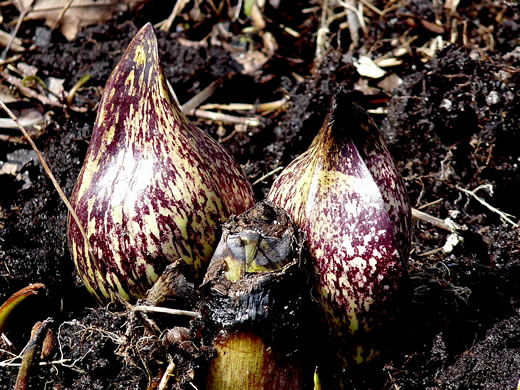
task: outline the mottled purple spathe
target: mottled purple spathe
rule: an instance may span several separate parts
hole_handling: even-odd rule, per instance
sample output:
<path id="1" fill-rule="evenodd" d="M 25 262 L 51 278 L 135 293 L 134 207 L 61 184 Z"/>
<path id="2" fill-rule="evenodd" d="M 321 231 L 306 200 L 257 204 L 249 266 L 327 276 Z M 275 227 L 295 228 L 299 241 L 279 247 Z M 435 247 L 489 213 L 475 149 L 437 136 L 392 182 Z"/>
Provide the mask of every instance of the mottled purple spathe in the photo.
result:
<path id="1" fill-rule="evenodd" d="M 89 255 L 84 240 L 75 222 L 69 216 L 68 227 L 69 246 L 79 273 L 88 289 L 100 299 L 106 299 L 115 294 L 126 299 L 141 297 L 151 286 L 167 264 L 180 258 L 190 265 L 193 277 L 198 278 L 210 259 L 218 239 L 218 224 L 232 214 L 240 214 L 254 204 L 251 186 L 238 164 L 225 152 L 219 144 L 191 123 L 183 114 L 169 94 L 159 63 L 156 37 L 151 25 L 147 24 L 138 32 L 109 78 L 102 98 L 87 155 L 72 196 L 72 204 L 87 234 L 93 256 Z"/>
<path id="2" fill-rule="evenodd" d="M 308 150 L 292 162 L 281 174 L 273 185 L 268 198 L 286 210 L 300 228 L 306 233 L 308 249 L 314 263 L 320 299 L 330 326 L 340 340 L 350 340 L 352 336 L 364 338 L 373 328 L 384 324 L 393 308 L 394 300 L 405 277 L 411 237 L 411 211 L 404 185 L 388 149 L 379 131 L 363 110 L 353 104 L 340 92 L 335 99 L 332 112 Z M 354 361 L 361 362 L 370 358 L 371 351 L 359 346 L 345 351 Z"/>

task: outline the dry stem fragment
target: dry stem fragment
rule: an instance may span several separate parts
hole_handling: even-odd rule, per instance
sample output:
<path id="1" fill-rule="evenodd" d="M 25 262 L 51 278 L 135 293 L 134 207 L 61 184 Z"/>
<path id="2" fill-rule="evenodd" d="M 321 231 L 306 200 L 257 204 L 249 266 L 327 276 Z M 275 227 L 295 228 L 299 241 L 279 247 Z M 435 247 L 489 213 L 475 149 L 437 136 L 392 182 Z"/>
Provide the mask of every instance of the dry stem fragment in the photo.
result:
<path id="1" fill-rule="evenodd" d="M 457 189 L 473 197 L 480 203 L 491 211 L 495 213 L 504 221 L 508 223 L 515 228 L 519 228 L 519 224 L 510 219 L 514 217 L 514 216 L 510 214 L 504 212 L 494 207 L 487 202 L 482 198 L 477 195 L 476 192 L 481 189 L 487 189 L 492 195 L 492 188 L 491 184 L 485 184 L 478 187 L 471 191 L 463 188 L 459 186 L 456 186 Z"/>

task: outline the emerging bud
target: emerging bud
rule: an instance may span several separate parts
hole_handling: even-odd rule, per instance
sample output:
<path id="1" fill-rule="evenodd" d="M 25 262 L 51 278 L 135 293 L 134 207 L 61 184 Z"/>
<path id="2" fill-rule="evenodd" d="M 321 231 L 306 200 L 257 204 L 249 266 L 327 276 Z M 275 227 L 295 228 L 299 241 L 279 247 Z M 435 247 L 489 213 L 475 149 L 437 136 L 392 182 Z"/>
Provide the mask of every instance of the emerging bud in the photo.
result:
<path id="1" fill-rule="evenodd" d="M 88 289 L 100 299 L 106 299 L 115 294 L 125 299 L 142 297 L 169 263 L 181 259 L 190 266 L 191 277 L 198 278 L 211 257 L 218 239 L 218 224 L 232 214 L 239 214 L 253 205 L 252 189 L 240 167 L 222 148 L 219 144 L 191 123 L 170 96 L 159 64 L 157 42 L 152 26 L 148 23 L 138 32 L 109 78 L 102 98 L 87 155 L 72 196 L 72 204 L 86 232 L 88 245 L 74 220 L 69 215 L 68 226 L 69 246 L 79 273 Z"/>
<path id="2" fill-rule="evenodd" d="M 284 210 L 268 201 L 262 201 L 246 212 L 229 220 L 224 224 L 222 237 L 211 261 L 203 285 L 204 298 L 200 313 L 207 313 L 203 318 L 204 325 L 203 332 L 217 350 L 217 356 L 211 361 L 206 386 L 207 390 L 243 389 L 247 390 L 302 389 L 310 387 L 315 360 L 309 349 L 311 330 L 313 325 L 309 289 L 309 272 L 301 258 L 302 235 Z"/>
<path id="3" fill-rule="evenodd" d="M 268 198 L 286 210 L 306 235 L 306 242 L 314 265 L 319 297 L 331 330 L 339 340 L 345 341 L 346 347 L 341 347 L 344 359 L 360 363 L 371 358 L 374 352 L 372 347 L 366 345 L 365 341 L 374 329 L 385 323 L 393 308 L 396 296 L 406 275 L 406 265 L 411 241 L 411 210 L 404 185 L 388 149 L 379 131 L 363 109 L 353 104 L 345 93 L 340 91 L 335 97 L 332 111 L 308 150 L 292 162 L 281 174 L 273 185 Z"/>

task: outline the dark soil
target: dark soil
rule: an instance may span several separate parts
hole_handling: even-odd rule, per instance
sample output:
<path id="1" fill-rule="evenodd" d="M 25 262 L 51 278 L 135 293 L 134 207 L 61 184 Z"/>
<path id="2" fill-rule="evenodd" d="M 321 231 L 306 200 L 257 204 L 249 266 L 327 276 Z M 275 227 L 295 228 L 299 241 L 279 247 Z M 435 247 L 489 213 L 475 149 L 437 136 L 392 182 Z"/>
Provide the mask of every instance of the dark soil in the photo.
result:
<path id="1" fill-rule="evenodd" d="M 413 290 L 394 338 L 396 344 L 384 359 L 385 367 L 376 389 L 515 389 L 520 379 L 520 231 L 496 212 L 512 214 L 511 221 L 518 222 L 520 177 L 520 10 L 517 3 L 461 1 L 455 13 L 424 0 L 415 0 L 387 10 L 381 17 L 367 9 L 367 34 L 350 54 L 350 34 L 335 21 L 329 26 L 330 46 L 320 64 L 315 62 L 316 38 L 322 10 L 312 1 L 269 2 L 263 11 L 268 30 L 278 42 L 278 51 L 254 73 L 247 75 L 232 53 L 248 48 L 262 50 L 263 44 L 259 34 L 243 32 L 252 22 L 243 15 L 236 21 L 227 16 L 227 5 L 220 14 L 204 4 L 196 20 L 190 4 L 179 18 L 176 33 L 158 32 L 163 69 L 181 104 L 230 71 L 231 75 L 209 100 L 213 103 L 263 103 L 290 96 L 288 109 L 264 115 L 258 128 L 221 125 L 191 117 L 222 144 L 240 162 L 252 183 L 274 169 L 284 166 L 308 147 L 328 111 L 331 98 L 338 87 L 358 91 L 352 95 L 365 109 L 386 108 L 385 114 L 374 114 L 405 179 L 413 207 L 442 219 L 449 218 L 460 226 L 458 243 L 452 250 L 442 250 L 450 232 L 416 219 L 409 269 Z M 45 361 L 54 363 L 32 369 L 30 384 L 33 389 L 143 389 L 156 387 L 167 364 L 166 354 L 174 354 L 180 388 L 191 388 L 189 372 L 204 367 L 212 353 L 196 339 L 180 348 L 151 343 L 130 351 L 121 347 L 129 323 L 124 311 L 114 305 L 100 307 L 78 280 L 66 243 L 66 208 L 27 144 L 19 140 L 18 130 L 0 129 L 0 168 L 5 161 L 18 164 L 17 176 L 5 173 L 0 175 L 0 303 L 17 290 L 37 281 L 47 285 L 47 293 L 30 299 L 14 312 L 5 331 L 13 353 L 18 355 L 29 339 L 34 322 L 50 318 L 58 342 Z M 71 193 L 89 142 L 102 87 L 133 35 L 145 22 L 160 23 L 172 10 L 157 11 L 153 3 L 136 14 L 122 13 L 103 24 L 86 28 L 70 43 L 57 32 L 50 32 L 41 21 L 24 22 L 18 36 L 39 45 L 23 53 L 21 61 L 38 68 L 38 76 L 64 78 L 67 91 L 87 72 L 92 78 L 77 94 L 72 105 L 88 109 L 83 113 L 46 106 L 32 98 L 9 105 L 19 115 L 26 107 L 54 113 L 46 128 L 36 132 L 36 142 L 67 195 Z M 360 77 L 351 61 L 368 52 L 372 59 L 388 53 L 411 36 L 417 36 L 392 72 L 402 78 L 402 85 L 388 92 L 377 86 L 378 81 Z M 19 367 L 6 364 L 9 354 L 0 355 L 0 389 L 12 389 Z M 10 32 L 19 13 L 4 5 L 2 29 Z M 257 199 L 263 199 L 276 175 L 269 176 L 253 186 Z M 429 58 L 422 50 L 439 34 L 446 45 Z M 197 41 L 211 35 L 206 45 L 184 45 L 179 38 Z M 473 191 L 492 208 L 479 202 L 464 190 Z M 444 32 L 432 32 L 435 21 L 444 25 Z M 284 26 L 299 32 L 298 38 L 288 33 Z M 385 2 L 374 1 L 374 6 L 385 10 Z M 175 320 L 173 325 L 187 326 L 187 321 Z M 200 387 L 196 373 L 194 383 Z"/>

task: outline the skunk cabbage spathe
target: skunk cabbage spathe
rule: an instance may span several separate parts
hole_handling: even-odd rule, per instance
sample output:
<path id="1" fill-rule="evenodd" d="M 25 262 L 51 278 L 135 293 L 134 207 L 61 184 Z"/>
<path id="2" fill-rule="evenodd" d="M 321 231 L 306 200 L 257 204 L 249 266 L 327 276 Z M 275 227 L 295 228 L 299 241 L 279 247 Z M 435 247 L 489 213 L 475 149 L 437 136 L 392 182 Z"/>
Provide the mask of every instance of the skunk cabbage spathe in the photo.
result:
<path id="1" fill-rule="evenodd" d="M 395 299 L 406 276 L 406 266 L 410 247 L 411 233 L 411 209 L 403 182 L 380 132 L 364 110 L 352 103 L 346 93 L 341 91 L 335 96 L 332 109 L 323 126 L 307 151 L 298 157 L 280 174 L 269 192 L 268 199 L 284 208 L 306 235 L 306 244 L 314 266 L 319 299 L 332 332 L 340 340 L 350 339 L 355 336 L 362 340 L 376 327 L 385 323 L 393 308 Z M 360 363 L 370 358 L 374 351 L 370 348 L 364 348 L 363 342 L 349 344 L 348 359 Z"/>
<path id="2" fill-rule="evenodd" d="M 68 225 L 69 246 L 78 271 L 88 289 L 102 301 L 116 294 L 125 299 L 141 297 L 152 285 L 166 265 L 180 258 L 190 265 L 192 278 L 200 278 L 218 240 L 217 225 L 232 214 L 239 214 L 253 206 L 252 188 L 240 167 L 222 148 L 219 144 L 191 123 L 183 114 L 170 95 L 159 63 L 157 41 L 152 26 L 148 23 L 137 33 L 108 80 L 100 105 L 86 158 L 72 195 L 72 204 L 86 232 L 88 245 L 73 218 L 69 214 Z"/>

